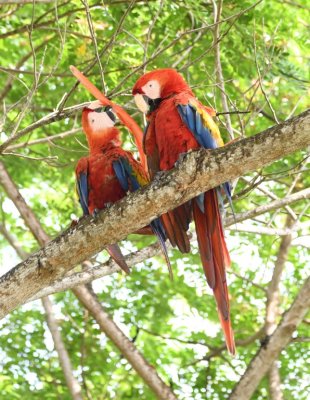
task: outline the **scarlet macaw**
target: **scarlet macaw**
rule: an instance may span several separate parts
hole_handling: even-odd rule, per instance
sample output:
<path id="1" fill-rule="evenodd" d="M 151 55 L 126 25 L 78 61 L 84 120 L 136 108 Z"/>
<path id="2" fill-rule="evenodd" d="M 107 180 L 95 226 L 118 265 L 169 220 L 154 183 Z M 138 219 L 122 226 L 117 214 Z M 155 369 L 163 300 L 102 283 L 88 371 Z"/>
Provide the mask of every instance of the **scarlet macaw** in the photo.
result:
<path id="1" fill-rule="evenodd" d="M 76 172 L 77 190 L 80 202 L 84 215 L 93 214 L 98 210 L 104 209 L 111 204 L 123 198 L 128 191 L 134 191 L 147 184 L 148 180 L 147 176 L 141 164 L 135 160 L 131 153 L 121 148 L 120 133 L 118 129 L 114 127 L 115 121 L 115 116 L 110 105 L 103 107 L 99 101 L 95 101 L 89 106 L 84 108 L 82 112 L 82 126 L 87 138 L 89 146 L 89 155 L 80 159 L 76 167 Z M 151 231 L 157 236 L 164 254 L 170 273 L 171 269 L 165 245 L 165 233 L 159 220 L 159 218 L 150 223 Z M 130 273 L 129 269 L 118 245 L 114 244 L 108 246 L 107 249 L 112 258 L 116 261 L 125 272 Z M 136 233 L 149 233 L 147 229 L 142 229 Z"/>
<path id="2" fill-rule="evenodd" d="M 139 78 L 132 91 L 138 108 L 147 115 L 148 123 L 145 131 L 143 144 L 147 159 L 150 177 L 153 178 L 158 171 L 171 170 L 181 154 L 201 147 L 212 149 L 224 145 L 218 128 L 212 118 L 215 114 L 214 110 L 201 104 L 197 99 L 183 77 L 175 69 L 160 69 L 147 73 Z M 225 183 L 221 188 L 213 189 L 201 194 L 191 201 L 165 214 L 161 218 L 168 237 L 172 245 L 178 247 L 181 252 L 190 252 L 190 245 L 187 231 L 192 214 L 194 218 L 200 254 L 207 282 L 212 289 L 216 300 L 220 320 L 224 333 L 228 350 L 233 354 L 235 353 L 234 337 L 230 319 L 229 302 L 225 268 L 229 266 L 231 262 L 225 241 L 218 202 L 218 198 L 223 192 L 231 199 L 229 183 Z"/>

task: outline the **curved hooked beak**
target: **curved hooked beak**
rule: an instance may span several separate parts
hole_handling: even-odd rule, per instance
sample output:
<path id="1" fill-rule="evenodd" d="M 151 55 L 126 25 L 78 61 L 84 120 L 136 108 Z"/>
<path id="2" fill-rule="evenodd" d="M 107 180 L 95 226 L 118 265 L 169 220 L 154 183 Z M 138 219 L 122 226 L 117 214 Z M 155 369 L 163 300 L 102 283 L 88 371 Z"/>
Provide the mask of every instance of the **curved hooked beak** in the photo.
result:
<path id="1" fill-rule="evenodd" d="M 98 113 L 105 112 L 112 121 L 114 124 L 116 121 L 116 116 L 113 111 L 112 107 L 108 105 L 109 106 L 105 106 L 99 107 L 93 110 L 93 111 Z"/>
<path id="2" fill-rule="evenodd" d="M 137 107 L 142 113 L 147 114 L 150 108 L 150 106 L 148 100 L 149 100 L 147 96 L 142 94 L 137 94 L 133 96 Z"/>

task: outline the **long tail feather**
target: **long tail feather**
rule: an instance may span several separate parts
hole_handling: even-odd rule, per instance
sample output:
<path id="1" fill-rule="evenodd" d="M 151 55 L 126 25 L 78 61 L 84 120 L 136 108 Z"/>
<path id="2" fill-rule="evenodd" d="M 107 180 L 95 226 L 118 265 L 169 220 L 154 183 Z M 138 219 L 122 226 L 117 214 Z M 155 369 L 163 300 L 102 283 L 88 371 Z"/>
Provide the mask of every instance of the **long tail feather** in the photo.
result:
<path id="1" fill-rule="evenodd" d="M 150 223 L 150 225 L 154 233 L 157 237 L 168 268 L 169 272 L 170 279 L 173 280 L 173 274 L 166 246 L 165 241 L 166 238 L 162 228 L 161 223 L 159 219 L 156 219 Z"/>
<path id="2" fill-rule="evenodd" d="M 211 238 L 208 231 L 207 222 L 205 216 L 201 210 L 199 206 L 195 200 L 193 203 L 193 216 L 195 223 L 196 232 L 200 255 L 205 275 L 209 286 L 214 290 L 215 284 L 215 267 L 213 262 L 213 258 L 211 242 Z"/>
<path id="3" fill-rule="evenodd" d="M 188 253 L 190 250 L 190 242 L 187 233 L 188 226 L 190 219 L 188 210 L 185 205 L 181 205 L 172 211 L 167 212 L 161 216 L 161 220 L 163 224 L 166 234 L 173 247 L 177 246 L 182 253 Z"/>
<path id="4" fill-rule="evenodd" d="M 225 337 L 227 347 L 231 354 L 235 354 L 234 334 L 231 325 L 230 316 L 228 291 L 226 279 L 226 267 L 230 266 L 230 259 L 225 240 L 218 203 L 216 189 L 205 192 L 204 199 L 204 213 L 195 200 L 193 204 L 193 214 L 195 222 L 197 237 L 201 258 L 208 284 L 212 288 L 217 305 L 219 317 Z"/>
<path id="5" fill-rule="evenodd" d="M 130 270 L 127 264 L 119 246 L 117 245 L 119 244 L 113 244 L 106 247 L 106 249 L 111 257 L 120 267 L 122 269 L 128 274 L 130 274 Z"/>

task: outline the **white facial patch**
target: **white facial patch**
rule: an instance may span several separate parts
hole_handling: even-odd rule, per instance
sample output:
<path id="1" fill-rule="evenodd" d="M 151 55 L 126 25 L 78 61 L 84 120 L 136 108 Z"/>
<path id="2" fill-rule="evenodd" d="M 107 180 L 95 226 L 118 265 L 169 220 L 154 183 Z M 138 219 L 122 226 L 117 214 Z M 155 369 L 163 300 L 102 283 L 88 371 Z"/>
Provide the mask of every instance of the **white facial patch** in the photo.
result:
<path id="1" fill-rule="evenodd" d="M 108 115 L 106 112 L 90 112 L 88 115 L 88 119 L 90 127 L 95 131 L 113 127 L 115 123 L 114 122 Z M 99 102 L 99 107 L 102 106 Z"/>
<path id="2" fill-rule="evenodd" d="M 142 91 L 144 92 L 146 96 L 153 100 L 160 98 L 160 94 L 161 90 L 160 89 L 160 85 L 158 81 L 156 80 L 150 80 L 142 87 Z"/>
<path id="3" fill-rule="evenodd" d="M 136 94 L 134 97 L 135 102 L 137 107 L 142 113 L 146 114 L 148 112 L 149 108 L 149 106 L 141 94 Z"/>
<path id="4" fill-rule="evenodd" d="M 92 102 L 86 107 L 93 110 L 97 108 L 103 107 L 102 103 L 98 100 Z"/>

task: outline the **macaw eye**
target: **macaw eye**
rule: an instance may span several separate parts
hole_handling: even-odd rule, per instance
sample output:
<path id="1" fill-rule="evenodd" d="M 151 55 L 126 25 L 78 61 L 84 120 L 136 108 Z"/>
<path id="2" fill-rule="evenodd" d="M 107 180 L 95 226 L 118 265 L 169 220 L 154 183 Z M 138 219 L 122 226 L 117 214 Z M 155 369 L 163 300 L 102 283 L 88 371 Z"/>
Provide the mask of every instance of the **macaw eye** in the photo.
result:
<path id="1" fill-rule="evenodd" d="M 149 87 L 152 87 L 152 84 L 149 84 Z"/>
<path id="2" fill-rule="evenodd" d="M 92 119 L 91 122 L 94 123 L 94 119 Z"/>

